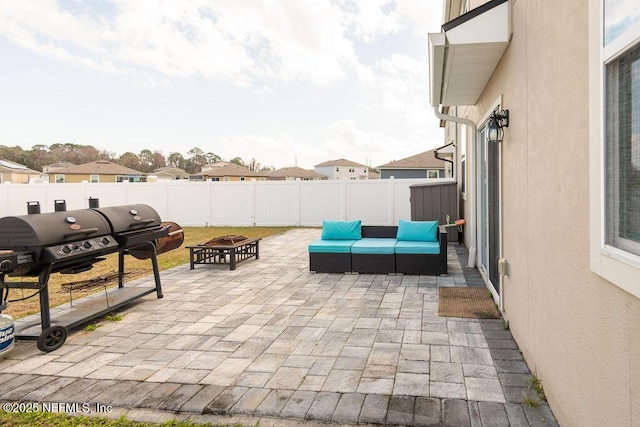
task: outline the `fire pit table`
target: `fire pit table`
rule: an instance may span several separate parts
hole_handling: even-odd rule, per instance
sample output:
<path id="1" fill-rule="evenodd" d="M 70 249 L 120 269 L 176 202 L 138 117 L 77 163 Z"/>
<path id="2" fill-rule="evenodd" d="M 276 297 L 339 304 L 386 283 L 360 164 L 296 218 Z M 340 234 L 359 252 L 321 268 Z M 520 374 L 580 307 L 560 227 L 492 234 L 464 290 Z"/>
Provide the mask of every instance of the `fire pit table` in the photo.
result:
<path id="1" fill-rule="evenodd" d="M 204 243 L 191 246 L 186 246 L 190 252 L 190 270 L 194 269 L 195 264 L 224 264 L 228 262 L 231 270 L 235 270 L 237 262 L 253 257 L 259 260 L 259 242 L 262 238 L 250 238 L 238 235 L 229 235 L 214 238 Z"/>

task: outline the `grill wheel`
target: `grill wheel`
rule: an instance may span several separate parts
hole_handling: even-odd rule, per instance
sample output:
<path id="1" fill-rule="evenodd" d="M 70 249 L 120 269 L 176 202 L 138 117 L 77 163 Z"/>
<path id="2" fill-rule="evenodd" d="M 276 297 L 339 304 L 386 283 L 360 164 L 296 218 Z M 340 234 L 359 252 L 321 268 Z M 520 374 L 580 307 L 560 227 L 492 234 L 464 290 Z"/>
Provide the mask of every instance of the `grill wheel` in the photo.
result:
<path id="1" fill-rule="evenodd" d="M 45 352 L 51 352 L 59 348 L 63 345 L 66 340 L 67 336 L 67 330 L 64 326 L 58 325 L 53 325 L 46 329 L 38 336 L 37 341 L 37 346 L 40 351 Z"/>

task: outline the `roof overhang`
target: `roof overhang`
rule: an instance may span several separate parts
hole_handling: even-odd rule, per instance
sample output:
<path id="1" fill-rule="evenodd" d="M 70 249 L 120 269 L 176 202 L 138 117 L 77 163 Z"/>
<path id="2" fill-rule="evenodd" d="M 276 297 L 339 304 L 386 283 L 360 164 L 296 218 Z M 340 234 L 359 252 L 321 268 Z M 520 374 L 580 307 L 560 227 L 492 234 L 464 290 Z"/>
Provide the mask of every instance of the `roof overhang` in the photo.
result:
<path id="1" fill-rule="evenodd" d="M 430 87 L 430 103 L 435 106 L 475 105 L 477 101 L 502 57 L 509 43 L 511 35 L 510 12 L 510 0 L 493 0 L 444 24 L 441 33 L 429 33 Z"/>

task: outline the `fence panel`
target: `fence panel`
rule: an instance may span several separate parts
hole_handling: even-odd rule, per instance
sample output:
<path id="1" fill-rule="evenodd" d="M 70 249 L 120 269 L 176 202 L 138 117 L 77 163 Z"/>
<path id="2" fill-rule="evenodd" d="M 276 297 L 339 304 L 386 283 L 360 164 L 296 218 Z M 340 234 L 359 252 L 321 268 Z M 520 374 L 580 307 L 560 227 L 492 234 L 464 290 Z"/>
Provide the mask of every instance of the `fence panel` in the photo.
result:
<path id="1" fill-rule="evenodd" d="M 252 182 L 208 182 L 211 199 L 210 208 L 209 225 L 250 226 L 255 225 L 254 212 L 255 201 L 254 198 L 256 183 Z"/>
<path id="2" fill-rule="evenodd" d="M 322 225 L 323 220 L 346 220 L 344 204 L 344 190 L 345 182 L 337 180 L 328 180 L 326 181 L 296 181 L 300 187 L 300 225 L 305 226 L 317 226 Z"/>
<path id="3" fill-rule="evenodd" d="M 425 179 L 387 179 L 379 180 L 348 181 L 344 180 L 306 181 L 196 182 L 108 183 L 51 184 L 45 183 L 0 185 L 0 216 L 25 215 L 27 201 L 40 201 L 42 213 L 54 211 L 54 200 L 66 200 L 68 210 L 87 208 L 89 197 L 100 199 L 101 207 L 140 203 L 147 204 L 155 208 L 163 219 L 174 221 L 184 226 L 280 226 L 284 225 L 303 226 L 321 226 L 323 220 L 343 220 L 360 219 L 367 225 L 397 225 L 398 219 L 411 219 L 410 185 L 429 182 Z"/>
<path id="4" fill-rule="evenodd" d="M 255 224 L 262 226 L 276 226 L 299 225 L 299 182 L 293 181 L 268 181 L 251 183 L 255 186 Z"/>

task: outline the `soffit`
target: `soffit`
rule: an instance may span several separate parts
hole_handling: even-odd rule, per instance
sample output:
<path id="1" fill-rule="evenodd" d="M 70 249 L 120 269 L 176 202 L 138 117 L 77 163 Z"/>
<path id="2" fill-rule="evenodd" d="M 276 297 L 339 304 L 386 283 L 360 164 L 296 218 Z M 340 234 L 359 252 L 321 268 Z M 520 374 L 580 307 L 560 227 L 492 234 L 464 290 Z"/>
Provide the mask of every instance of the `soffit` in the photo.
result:
<path id="1" fill-rule="evenodd" d="M 510 22 L 510 4 L 508 0 L 493 0 L 443 25 L 443 32 L 429 34 L 430 78 L 430 93 L 432 105 L 454 106 L 459 105 L 474 105 L 477 101 L 502 57 L 509 43 L 511 33 Z"/>

